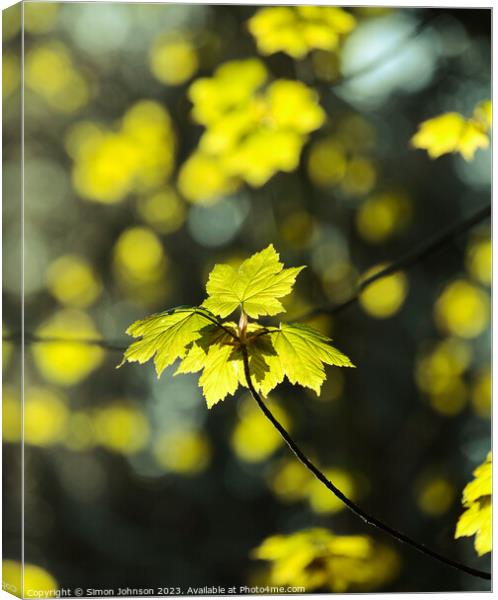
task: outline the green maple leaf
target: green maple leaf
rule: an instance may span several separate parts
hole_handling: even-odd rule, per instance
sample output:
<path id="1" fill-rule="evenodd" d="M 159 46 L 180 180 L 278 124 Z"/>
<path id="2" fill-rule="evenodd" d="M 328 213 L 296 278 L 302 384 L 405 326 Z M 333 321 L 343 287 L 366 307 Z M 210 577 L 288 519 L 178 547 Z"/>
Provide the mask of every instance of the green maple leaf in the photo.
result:
<path id="1" fill-rule="evenodd" d="M 222 317 L 227 316 L 240 307 L 250 317 L 256 318 L 262 315 L 272 316 L 286 311 L 278 299 L 290 294 L 296 278 L 299 273 L 304 267 L 289 268 L 284 269 L 283 264 L 279 262 L 279 256 L 271 243 L 267 248 L 253 255 L 242 263 L 237 270 L 226 264 L 216 265 L 210 274 L 206 288 L 209 297 L 202 304 L 212 312 Z"/>
<path id="2" fill-rule="evenodd" d="M 176 371 L 175 375 L 185 373 L 202 371 L 199 381 L 199 386 L 203 388 L 203 393 L 209 408 L 219 401 L 224 399 L 227 394 L 234 394 L 239 384 L 242 373 L 242 367 L 239 363 L 240 350 L 233 338 L 226 330 L 219 328 L 204 330 L 203 334 L 190 345 L 184 358 Z M 236 328 L 235 323 L 225 323 L 224 326 L 230 331 Z"/>
<path id="3" fill-rule="evenodd" d="M 307 326 L 299 324 L 282 323 L 279 327 L 266 328 L 256 323 L 247 323 L 247 316 L 271 315 L 284 310 L 278 299 L 290 293 L 296 277 L 303 267 L 284 269 L 272 245 L 243 262 L 237 271 L 228 265 L 216 265 L 210 275 L 207 287 L 209 296 L 201 307 L 181 307 L 151 316 L 130 326 L 126 333 L 139 338 L 125 352 L 122 364 L 126 361 L 144 363 L 153 357 L 158 377 L 166 367 L 180 359 L 175 375 L 200 372 L 199 383 L 209 408 L 229 395 L 233 395 L 240 385 L 248 387 L 243 357 L 246 353 L 252 385 L 265 396 L 287 377 L 290 383 L 312 388 L 318 395 L 326 375 L 324 365 L 353 367 L 350 359 L 331 345 L 329 338 Z M 238 325 L 233 322 L 221 322 L 218 317 L 225 317 L 239 307 L 244 317 Z"/>
<path id="4" fill-rule="evenodd" d="M 178 358 L 183 358 L 189 345 L 195 340 L 203 336 L 201 332 L 205 327 L 212 328 L 218 320 L 206 310 L 196 307 L 178 307 L 178 308 L 152 315 L 131 325 L 125 332 L 134 337 L 141 337 L 138 341 L 132 343 L 126 351 L 120 366 L 126 361 L 144 363 L 153 357 L 158 378 L 164 369 L 173 363 Z"/>
<path id="5" fill-rule="evenodd" d="M 330 344 L 330 339 L 310 327 L 300 324 L 282 323 L 279 329 L 271 332 L 270 336 L 275 352 L 274 356 L 267 356 L 269 371 L 260 382 L 261 390 L 265 395 L 286 377 L 293 384 L 298 384 L 312 389 L 319 395 L 321 386 L 326 377 L 324 364 L 333 365 L 341 367 L 354 367 L 349 358 Z"/>
<path id="6" fill-rule="evenodd" d="M 224 399 L 227 394 L 233 395 L 237 389 L 242 375 L 238 361 L 232 359 L 232 355 L 236 352 L 233 347 L 220 344 L 215 344 L 209 348 L 206 358 L 202 374 L 199 379 L 199 384 L 202 388 L 209 409 L 219 401 Z"/>
<path id="7" fill-rule="evenodd" d="M 223 330 L 206 328 L 201 336 L 191 344 L 174 375 L 202 371 L 199 381 L 199 386 L 203 388 L 203 393 L 209 408 L 224 398 L 229 394 L 233 396 L 239 385 L 247 387 L 241 345 L 235 341 L 233 337 Z M 273 351 L 269 339 L 257 338 L 253 337 L 246 344 L 251 375 L 255 378 L 256 385 L 268 373 L 269 369 L 264 357 Z M 224 323 L 225 328 L 236 332 L 236 323 Z M 248 329 L 252 331 L 266 331 L 265 329 L 251 324 Z"/>

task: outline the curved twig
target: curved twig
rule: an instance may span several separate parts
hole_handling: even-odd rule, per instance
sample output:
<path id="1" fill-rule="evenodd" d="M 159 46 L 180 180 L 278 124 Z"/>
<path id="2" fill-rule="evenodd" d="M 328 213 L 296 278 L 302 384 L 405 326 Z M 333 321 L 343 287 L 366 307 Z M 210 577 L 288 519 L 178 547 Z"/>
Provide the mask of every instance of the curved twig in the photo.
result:
<path id="1" fill-rule="evenodd" d="M 450 240 L 491 216 L 491 204 L 480 209 L 468 217 L 451 225 L 447 228 L 422 243 L 414 250 L 406 254 L 383 269 L 360 283 L 354 295 L 345 302 L 332 306 L 325 306 L 316 308 L 297 317 L 292 321 L 305 321 L 321 314 L 335 315 L 358 301 L 360 293 L 374 282 L 402 269 L 411 267 L 446 244 Z M 48 338 L 42 337 L 26 331 L 25 336 L 25 342 L 32 343 L 55 342 L 62 342 L 95 345 L 111 351 L 126 351 L 128 344 L 121 345 L 108 340 L 90 339 L 75 340 L 56 337 Z M 17 341 L 21 339 L 21 334 L 8 334 L 3 336 L 3 341 Z M 225 329 L 228 334 L 235 335 L 224 327 L 222 322 L 213 315 L 212 322 Z M 203 314 L 207 317 L 207 309 L 202 309 Z"/>
<path id="2" fill-rule="evenodd" d="M 491 216 L 491 205 L 487 205 L 468 217 L 450 225 L 442 231 L 424 241 L 412 251 L 407 253 L 387 266 L 387 267 L 360 282 L 354 295 L 347 300 L 334 306 L 324 306 L 313 309 L 297 317 L 292 321 L 306 321 L 320 314 L 335 315 L 357 302 L 362 291 L 375 282 L 402 269 L 411 267 L 429 255 L 436 251 L 458 235 L 470 229 L 470 228 Z"/>
<path id="3" fill-rule="evenodd" d="M 195 307 L 202 315 L 209 320 L 215 325 L 222 329 L 233 338 L 239 340 L 238 336 L 232 331 L 224 325 L 222 321 L 207 309 L 201 306 Z"/>
<path id="4" fill-rule="evenodd" d="M 87 338 L 81 339 L 56 336 L 42 336 L 29 332 L 24 332 L 25 342 L 32 343 L 61 343 L 85 345 L 94 345 L 110 351 L 123 352 L 127 350 L 129 344 L 122 345 L 117 342 L 113 342 L 110 340 L 95 338 Z M 238 339 L 236 335 L 228 328 L 218 318 L 205 308 L 201 307 L 189 307 L 189 311 L 194 310 L 199 313 L 213 324 L 221 328 L 234 339 Z M 18 333 L 4 334 L 1 339 L 4 341 L 18 342 L 22 340 L 22 336 L 20 332 Z M 164 314 L 169 314 L 175 312 L 187 312 L 187 309 L 177 307 L 164 312 Z"/>
<path id="5" fill-rule="evenodd" d="M 24 342 L 29 344 L 48 343 L 60 343 L 95 346 L 114 352 L 123 352 L 128 348 L 129 344 L 124 345 L 107 339 L 91 338 L 84 338 L 80 339 L 74 338 L 69 338 L 57 336 L 40 336 L 34 333 L 24 331 Z M 5 334 L 1 337 L 3 342 L 21 343 L 23 337 L 21 332 Z"/>
<path id="6" fill-rule="evenodd" d="M 490 580 L 492 574 L 468 566 L 448 558 L 414 540 L 405 534 L 383 522 L 365 511 L 351 500 L 328 479 L 323 473 L 304 453 L 266 405 L 262 398 L 254 387 L 250 373 L 247 349 L 241 345 L 246 381 L 252 396 L 266 417 L 280 434 L 293 453 L 302 464 L 356 515 L 366 523 L 380 529 L 396 539 L 413 547 L 422 553 L 440 562 L 479 578 Z"/>

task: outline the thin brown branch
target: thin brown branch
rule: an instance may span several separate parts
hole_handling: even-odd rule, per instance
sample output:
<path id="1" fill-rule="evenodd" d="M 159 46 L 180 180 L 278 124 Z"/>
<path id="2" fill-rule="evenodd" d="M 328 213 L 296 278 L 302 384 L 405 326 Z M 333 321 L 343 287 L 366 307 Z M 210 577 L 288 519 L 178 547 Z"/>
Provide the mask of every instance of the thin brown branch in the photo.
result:
<path id="1" fill-rule="evenodd" d="M 297 317 L 292 321 L 305 321 L 322 314 L 332 315 L 336 315 L 357 302 L 362 291 L 375 282 L 403 269 L 410 268 L 438 250 L 459 235 L 469 230 L 477 224 L 485 220 L 491 216 L 491 204 L 478 210 L 471 215 L 450 225 L 442 231 L 422 242 L 413 250 L 407 253 L 370 277 L 363 280 L 359 283 L 355 292 L 349 299 L 339 304 L 333 306 L 327 305 L 313 309 Z"/>
<path id="2" fill-rule="evenodd" d="M 400 270 L 409 268 L 431 255 L 459 235 L 469 230 L 473 227 L 491 216 L 491 204 L 480 209 L 471 215 L 451 225 L 423 242 L 412 251 L 406 254 L 369 278 L 363 280 L 358 286 L 354 295 L 344 302 L 333 306 L 327 305 L 313 309 L 297 317 L 293 321 L 305 321 L 321 314 L 336 315 L 357 302 L 361 292 L 373 283 Z M 126 350 L 129 345 L 125 342 L 115 342 L 104 339 L 85 339 L 77 340 L 60 337 L 42 337 L 32 333 L 25 332 L 25 343 L 62 342 L 81 344 L 96 345 L 111 351 L 121 352 Z M 21 334 L 8 334 L 3 336 L 4 341 L 21 342 Z M 223 323 L 212 315 L 211 321 L 222 328 L 233 337 L 234 333 L 224 327 Z M 206 311 L 201 309 L 203 314 L 207 317 Z"/>
<path id="3" fill-rule="evenodd" d="M 269 409 L 255 388 L 251 376 L 247 349 L 242 345 L 244 369 L 247 384 L 253 398 L 266 417 L 279 433 L 299 461 L 342 502 L 356 515 L 362 519 L 365 523 L 378 528 L 397 540 L 409 545 L 426 555 L 458 570 L 483 579 L 491 579 L 490 573 L 476 569 L 444 556 L 411 538 L 405 534 L 368 513 L 351 500 L 325 476 L 323 472 L 307 457 L 290 435 Z"/>

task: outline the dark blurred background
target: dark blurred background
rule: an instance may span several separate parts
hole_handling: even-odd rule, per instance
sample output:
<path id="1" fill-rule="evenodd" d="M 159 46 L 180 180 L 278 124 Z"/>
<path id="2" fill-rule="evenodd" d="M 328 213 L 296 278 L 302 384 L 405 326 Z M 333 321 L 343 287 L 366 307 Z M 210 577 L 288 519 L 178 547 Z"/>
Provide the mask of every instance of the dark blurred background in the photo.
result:
<path id="1" fill-rule="evenodd" d="M 282 52 L 262 57 L 246 24 L 259 7 L 232 6 L 89 3 L 25 3 L 25 328 L 32 336 L 107 340 L 111 346 L 126 346 L 125 328 L 135 320 L 172 306 L 202 302 L 206 277 L 216 262 L 235 262 L 273 243 L 286 266 L 307 265 L 287 303 L 288 318 L 319 305 L 340 303 L 354 293 L 359 276 L 412 250 L 424 239 L 490 203 L 491 151 L 479 150 L 472 162 L 452 154 L 433 160 L 409 144 L 420 122 L 450 110 L 469 116 L 477 103 L 490 97 L 490 10 L 348 8 L 357 24 L 334 52 L 318 50 L 297 61 Z M 171 368 L 157 381 L 152 364 L 116 368 L 122 353 L 99 345 L 38 341 L 27 346 L 25 405 L 25 558 L 62 586 L 92 588 L 234 585 L 265 581 L 265 564 L 249 558 L 250 551 L 270 535 L 321 526 L 339 534 L 372 536 L 397 552 L 401 567 L 377 591 L 489 590 L 489 584 L 441 565 L 367 527 L 306 475 L 243 392 L 208 410 L 194 375 L 173 378 Z M 311 324 L 328 333 L 358 368 L 330 369 L 320 397 L 283 383 L 271 398 L 296 439 L 352 498 L 372 513 L 443 554 L 487 570 L 490 556 L 478 558 L 471 538 L 454 539 L 463 488 L 490 449 L 490 227 L 485 221 L 408 270 L 373 285 L 360 301 L 335 317 L 319 316 Z M 243 184 L 204 203 L 178 187 L 178 176 L 204 130 L 192 117 L 188 88 L 198 77 L 208 77 L 225 61 L 260 56 L 272 78 L 298 79 L 317 91 L 327 121 L 308 137 L 295 170 L 276 174 L 260 188 Z M 4 256 L 14 257 L 19 244 L 15 187 L 18 180 L 19 19 L 4 15 Z M 4 465 L 19 456 L 19 353 L 14 342 L 4 342 Z M 4 265 L 4 336 L 19 332 L 19 264 Z M 12 520 L 5 524 L 4 559 L 18 560 L 20 541 Z M 198 190 L 210 185 L 209 173 L 198 172 L 191 186 Z"/>

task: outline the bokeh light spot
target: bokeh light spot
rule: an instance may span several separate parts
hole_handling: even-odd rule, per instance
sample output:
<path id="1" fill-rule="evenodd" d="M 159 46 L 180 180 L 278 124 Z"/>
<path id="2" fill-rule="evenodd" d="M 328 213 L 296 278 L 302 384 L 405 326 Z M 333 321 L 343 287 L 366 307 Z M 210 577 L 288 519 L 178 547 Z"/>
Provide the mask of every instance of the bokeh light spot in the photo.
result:
<path id="1" fill-rule="evenodd" d="M 361 156 L 355 156 L 347 164 L 346 173 L 341 183 L 341 187 L 345 194 L 352 196 L 360 196 L 369 193 L 373 188 L 375 184 L 377 176 L 375 167 L 372 161 Z"/>
<path id="2" fill-rule="evenodd" d="M 141 218 L 150 226 L 160 233 L 167 234 L 175 232 L 183 225 L 186 215 L 186 209 L 184 204 L 176 194 L 173 189 L 167 188 L 156 193 L 142 197 L 139 201 L 137 207 L 137 211 Z"/>
<path id="3" fill-rule="evenodd" d="M 482 290 L 465 279 L 459 279 L 445 286 L 435 305 L 434 314 L 437 325 L 445 332 L 468 339 L 477 337 L 484 331 L 489 322 L 490 303 L 488 295 Z"/>
<path id="4" fill-rule="evenodd" d="M 476 281 L 485 285 L 490 285 L 492 276 L 492 249 L 491 240 L 489 237 L 483 238 L 480 237 L 471 241 L 468 246 L 466 254 L 465 264 L 469 273 Z"/>
<path id="5" fill-rule="evenodd" d="M 168 85 L 179 85 L 184 83 L 192 77 L 198 68 L 198 60 L 196 51 L 194 47 L 188 40 L 185 35 L 176 33 L 175 35 L 163 35 L 155 40 L 149 54 L 149 62 L 150 68 L 154 76 L 161 82 Z"/>
<path id="6" fill-rule="evenodd" d="M 38 34 L 44 34 L 50 31 L 55 27 L 60 7 L 59 3 L 51 2 L 27 2 L 24 8 L 24 27 L 29 33 Z"/>
<path id="7" fill-rule="evenodd" d="M 491 417 L 492 397 L 492 387 L 491 370 L 489 366 L 479 371 L 472 385 L 471 401 L 475 413 L 482 418 L 487 419 Z"/>
<path id="8" fill-rule="evenodd" d="M 153 305 L 164 300 L 167 293 L 166 276 L 170 262 L 163 249 L 160 239 L 151 229 L 136 226 L 126 229 L 119 237 L 114 247 L 113 254 L 113 268 L 115 276 L 120 286 L 129 297 L 138 302 L 148 305 Z"/>
<path id="9" fill-rule="evenodd" d="M 240 417 L 231 435 L 231 444 L 238 457 L 247 462 L 260 462 L 264 460 L 274 453 L 283 443 L 281 436 L 269 423 L 257 406 L 252 407 L 252 403 L 244 402 L 240 412 Z M 272 401 L 272 411 L 285 428 L 289 431 L 290 423 L 290 419 L 283 409 Z"/>
<path id="10" fill-rule="evenodd" d="M 78 340 L 99 340 L 101 337 L 92 320 L 86 313 L 71 309 L 65 309 L 57 312 L 41 324 L 36 330 L 37 335 L 48 340 L 38 344 L 34 343 L 31 348 L 36 366 L 46 380 L 64 386 L 72 386 L 82 381 L 102 363 L 104 356 L 104 351 L 99 346 L 85 343 L 78 343 Z M 59 339 L 68 341 L 57 341 Z"/>
<path id="11" fill-rule="evenodd" d="M 116 402 L 106 407 L 96 410 L 93 416 L 93 420 L 96 434 L 96 438 L 101 446 L 114 452 L 126 455 L 137 453 L 145 447 L 148 441 L 149 435 L 149 424 L 147 419 L 141 411 L 129 403 L 120 403 Z"/>
<path id="12" fill-rule="evenodd" d="M 456 494 L 455 487 L 446 478 L 440 477 L 433 477 L 424 482 L 417 496 L 417 503 L 421 511 L 430 516 L 436 517 L 447 512 L 455 500 Z"/>
<path id="13" fill-rule="evenodd" d="M 24 404 L 24 438 L 27 443 L 43 447 L 56 444 L 63 440 L 66 434 L 66 426 L 69 415 L 69 410 L 66 405 L 66 400 L 62 397 L 60 393 L 47 388 L 37 387 L 29 387 L 27 392 Z"/>
<path id="14" fill-rule="evenodd" d="M 170 115 L 159 103 L 148 100 L 142 100 L 131 106 L 126 112 L 116 128 L 107 128 L 88 121 L 83 121 L 74 125 L 66 134 L 66 148 L 74 161 L 73 172 L 73 184 L 77 192 L 85 199 L 108 204 L 120 202 L 130 193 L 154 191 L 166 182 L 173 168 L 175 146 L 176 142 Z"/>
<path id="15" fill-rule="evenodd" d="M 331 138 L 327 138 L 322 140 L 317 141 L 311 148 L 308 159 L 308 171 L 311 178 L 316 184 L 325 187 L 337 185 L 343 179 L 346 172 L 347 162 L 342 146 Z"/>
<path id="16" fill-rule="evenodd" d="M 315 513 L 320 514 L 333 514 L 342 511 L 346 506 L 316 479 L 311 478 L 306 488 L 307 495 L 310 506 Z M 355 495 L 355 487 L 351 476 L 343 470 L 334 468 L 322 470 L 326 477 L 331 481 L 349 498 L 354 499 Z"/>
<path id="17" fill-rule="evenodd" d="M 162 434 L 154 443 L 153 451 L 157 463 L 166 470 L 185 475 L 194 475 L 205 470 L 209 464 L 211 457 L 211 447 L 208 439 L 202 432 L 196 431 L 190 431 L 174 430 L 174 431 Z"/>
<path id="18" fill-rule="evenodd" d="M 47 287 L 55 298 L 64 305 L 80 308 L 84 308 L 93 303 L 101 292 L 101 283 L 97 278 L 89 262 L 82 256 L 68 254 L 60 257 L 50 264 L 46 275 Z"/>
<path id="19" fill-rule="evenodd" d="M 367 286 L 365 290 L 360 293 L 359 300 L 361 306 L 370 316 L 380 319 L 389 318 L 398 312 L 402 306 L 406 297 L 408 290 L 408 280 L 403 272 L 397 272 L 380 279 Z M 363 277 L 365 279 L 374 275 L 386 265 L 379 265 L 372 268 L 365 273 Z"/>
<path id="20" fill-rule="evenodd" d="M 84 451 L 92 448 L 95 444 L 95 429 L 93 421 L 90 415 L 83 411 L 73 411 L 69 417 L 66 428 L 66 434 L 64 442 L 65 446 L 71 450 L 76 451 Z"/>
<path id="21" fill-rule="evenodd" d="M 48 598 L 53 596 L 59 589 L 59 585 L 52 575 L 46 570 L 36 565 L 28 563 L 23 563 L 12 560 L 4 559 L 2 562 L 2 581 L 8 584 L 8 591 L 19 597 L 27 597 Z"/>
<path id="22" fill-rule="evenodd" d="M 369 243 L 378 244 L 384 242 L 389 239 L 394 235 L 403 231 L 409 222 L 411 209 L 409 202 L 405 196 L 393 193 L 385 193 L 370 197 L 361 204 L 356 215 L 356 227 L 361 237 Z"/>
<path id="23" fill-rule="evenodd" d="M 451 417 L 460 413 L 465 407 L 467 400 L 467 387 L 464 382 L 459 377 L 453 377 L 447 384 L 444 389 L 430 393 L 429 398 L 430 404 L 434 410 L 447 417 Z"/>
<path id="24" fill-rule="evenodd" d="M 72 113 L 77 111 L 87 104 L 90 98 L 90 91 L 87 81 L 75 66 L 68 48 L 60 42 L 56 41 L 37 46 L 27 52 L 25 62 L 25 78 L 27 87 L 45 99 L 48 104 L 54 109 L 64 113 Z"/>
<path id="25" fill-rule="evenodd" d="M 436 395 L 447 391 L 451 386 L 454 379 L 460 377 L 468 367 L 472 359 L 472 348 L 465 342 L 457 338 L 449 338 L 437 344 L 437 345 L 429 351 L 424 352 L 416 361 L 415 372 L 415 376 L 417 384 L 422 391 Z"/>

